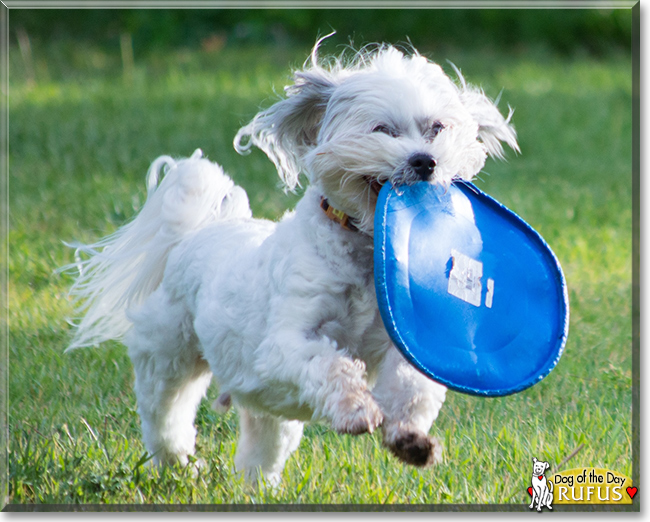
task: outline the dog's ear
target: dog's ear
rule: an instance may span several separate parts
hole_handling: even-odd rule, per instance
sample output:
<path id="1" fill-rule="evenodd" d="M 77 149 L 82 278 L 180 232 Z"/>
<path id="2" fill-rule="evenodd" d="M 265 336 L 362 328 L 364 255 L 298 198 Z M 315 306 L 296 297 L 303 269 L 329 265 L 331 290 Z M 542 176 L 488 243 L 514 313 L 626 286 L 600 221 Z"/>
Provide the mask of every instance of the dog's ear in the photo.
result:
<path id="1" fill-rule="evenodd" d="M 520 152 L 516 137 L 516 133 L 514 128 L 510 122 L 515 109 L 509 108 L 508 116 L 504 118 L 496 106 L 482 91 L 470 87 L 465 89 L 461 95 L 462 102 L 472 115 L 479 125 L 479 138 L 484 145 L 489 155 L 493 157 L 503 158 L 503 148 L 501 142 L 504 142 L 512 148 L 515 152 Z"/>
<path id="2" fill-rule="evenodd" d="M 538 462 L 537 461 L 536 457 L 532 457 L 534 458 L 532 459 L 534 464 Z"/>
<path id="3" fill-rule="evenodd" d="M 266 110 L 257 114 L 250 123 L 239 130 L 233 142 L 238 153 L 247 153 L 253 144 L 261 149 L 275 165 L 281 178 L 289 189 L 294 189 L 299 183 L 298 179 L 302 168 L 301 159 L 308 150 L 316 145 L 320 125 L 329 100 L 334 90 L 335 86 L 331 73 L 318 66 L 313 58 L 311 66 L 293 74 L 293 84 L 285 88 L 286 98 L 279 101 Z M 249 138 L 247 142 L 242 141 L 245 137 Z"/>
<path id="4" fill-rule="evenodd" d="M 482 90 L 467 84 L 459 70 L 452 64 L 460 82 L 460 100 L 478 124 L 479 128 L 478 134 L 481 141 L 484 145 L 488 154 L 493 157 L 503 158 L 503 148 L 501 142 L 505 143 L 516 152 L 520 152 L 514 128 L 510 122 L 515 109 L 509 108 L 508 116 L 504 118 L 497 107 L 498 101 L 493 102 L 486 96 Z"/>

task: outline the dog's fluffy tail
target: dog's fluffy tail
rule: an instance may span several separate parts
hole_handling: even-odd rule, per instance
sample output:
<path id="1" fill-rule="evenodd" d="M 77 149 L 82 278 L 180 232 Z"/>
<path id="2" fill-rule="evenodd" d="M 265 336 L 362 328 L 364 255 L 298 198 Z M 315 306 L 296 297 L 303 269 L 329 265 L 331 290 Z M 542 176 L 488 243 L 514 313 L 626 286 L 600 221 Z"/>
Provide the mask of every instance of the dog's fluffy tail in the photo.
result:
<path id="1" fill-rule="evenodd" d="M 177 161 L 168 156 L 161 156 L 152 163 L 147 175 L 147 200 L 135 219 L 112 234 L 91 245 L 72 244 L 76 249 L 76 264 L 63 267 L 63 271 L 77 268 L 79 275 L 70 292 L 73 298 L 79 318 L 73 339 L 67 350 L 98 344 L 109 339 L 121 339 L 131 326 L 126 314 L 127 309 L 140 303 L 157 288 L 162 279 L 169 253 L 186 235 L 216 221 L 252 217 L 246 192 L 232 182 L 220 166 L 203 158 L 201 150 L 197 150 L 191 157 Z M 161 170 L 165 173 L 163 179 L 159 182 Z M 82 260 L 80 254 L 85 254 L 86 259 Z"/>

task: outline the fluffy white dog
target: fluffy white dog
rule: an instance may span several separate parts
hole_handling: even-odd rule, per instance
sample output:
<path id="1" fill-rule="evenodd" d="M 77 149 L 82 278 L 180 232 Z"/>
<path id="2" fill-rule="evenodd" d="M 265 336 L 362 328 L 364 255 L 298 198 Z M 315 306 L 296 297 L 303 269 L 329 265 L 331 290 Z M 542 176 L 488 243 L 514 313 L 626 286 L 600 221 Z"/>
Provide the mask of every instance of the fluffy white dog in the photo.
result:
<path id="1" fill-rule="evenodd" d="M 295 188 L 302 173 L 310 185 L 294 211 L 286 214 L 278 223 L 252 218 L 246 193 L 198 150 L 188 159 L 157 158 L 147 173 L 148 199 L 137 217 L 110 237 L 78 249 L 91 256 L 80 264 L 81 273 L 72 290 L 84 312 L 70 348 L 92 345 L 112 338 L 124 341 L 135 369 L 135 388 L 145 444 L 157 463 L 187 463 L 195 448 L 195 411 L 213 376 L 222 394 L 214 405 L 221 410 L 233 403 L 239 412 L 240 437 L 234 465 L 252 482 L 262 479 L 276 485 L 288 457 L 298 446 L 305 421 L 326 421 L 339 433 L 362 434 L 381 427 L 384 445 L 402 461 L 423 467 L 441 459 L 441 443 L 427 434 L 444 401 L 446 388 L 416 371 L 392 345 L 379 314 L 373 279 L 373 215 L 380 185 L 426 182 L 448 185 L 455 179 L 471 180 L 483 166 L 487 155 L 502 157 L 502 141 L 518 150 L 514 129 L 481 90 L 468 86 L 459 73 L 456 84 L 436 65 L 414 51 L 406 53 L 385 44 L 358 53 L 351 59 L 319 60 L 316 46 L 304 68 L 295 72 L 285 97 L 258 115 L 235 136 L 235 148 L 243 154 L 254 144 L 269 156 L 289 190 Z"/>

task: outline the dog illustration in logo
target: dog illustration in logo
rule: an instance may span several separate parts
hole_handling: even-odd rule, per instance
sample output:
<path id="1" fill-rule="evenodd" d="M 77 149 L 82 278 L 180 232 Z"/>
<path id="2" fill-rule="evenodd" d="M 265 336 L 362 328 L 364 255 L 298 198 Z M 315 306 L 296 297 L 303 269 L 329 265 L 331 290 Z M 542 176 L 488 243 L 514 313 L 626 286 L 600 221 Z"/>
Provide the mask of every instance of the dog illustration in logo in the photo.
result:
<path id="1" fill-rule="evenodd" d="M 537 511 L 541 511 L 542 507 L 545 506 L 550 510 L 552 510 L 551 504 L 553 499 L 552 490 L 552 483 L 546 479 L 544 475 L 545 471 L 550 467 L 548 462 L 539 461 L 535 458 L 533 458 L 532 491 L 532 500 L 529 508 L 533 509 L 536 500 L 537 502 Z"/>

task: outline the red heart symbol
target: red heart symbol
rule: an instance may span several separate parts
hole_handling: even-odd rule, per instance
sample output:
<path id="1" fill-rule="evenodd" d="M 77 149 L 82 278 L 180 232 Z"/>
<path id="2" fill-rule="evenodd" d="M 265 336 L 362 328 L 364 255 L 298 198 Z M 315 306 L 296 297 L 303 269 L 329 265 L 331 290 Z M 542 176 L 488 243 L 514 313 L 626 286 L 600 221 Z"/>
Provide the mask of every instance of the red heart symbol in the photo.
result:
<path id="1" fill-rule="evenodd" d="M 631 499 L 633 499 L 636 494 L 638 490 L 638 488 L 634 487 L 628 487 L 626 490 Z"/>
<path id="2" fill-rule="evenodd" d="M 541 480 L 542 480 L 543 476 L 542 474 L 542 476 L 538 476 L 538 479 Z"/>
<path id="3" fill-rule="evenodd" d="M 527 490 L 530 496 L 532 496 L 533 492 L 533 488 L 532 487 L 528 487 Z"/>

